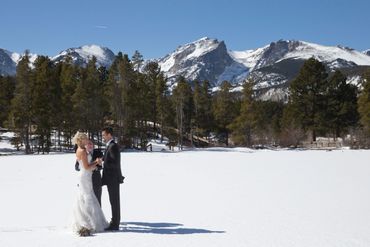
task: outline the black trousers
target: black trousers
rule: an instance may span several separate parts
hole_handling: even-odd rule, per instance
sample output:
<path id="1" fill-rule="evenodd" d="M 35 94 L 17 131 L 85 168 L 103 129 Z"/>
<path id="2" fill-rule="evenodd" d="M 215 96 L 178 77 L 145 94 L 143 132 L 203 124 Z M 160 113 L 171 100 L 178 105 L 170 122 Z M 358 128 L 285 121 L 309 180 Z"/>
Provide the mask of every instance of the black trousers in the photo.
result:
<path id="1" fill-rule="evenodd" d="M 93 171 L 92 178 L 93 187 L 94 193 L 101 207 L 102 186 L 101 175 L 99 171 Z"/>
<path id="2" fill-rule="evenodd" d="M 111 183 L 107 185 L 107 187 L 109 196 L 109 200 L 111 205 L 112 216 L 111 225 L 118 227 L 120 223 L 120 184 L 118 183 Z"/>

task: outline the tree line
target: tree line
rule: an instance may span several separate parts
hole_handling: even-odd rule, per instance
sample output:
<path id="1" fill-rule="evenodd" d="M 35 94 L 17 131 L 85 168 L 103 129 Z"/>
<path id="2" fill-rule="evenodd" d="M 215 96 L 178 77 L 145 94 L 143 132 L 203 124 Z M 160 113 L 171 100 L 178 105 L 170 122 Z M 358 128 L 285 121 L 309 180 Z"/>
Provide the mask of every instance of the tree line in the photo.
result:
<path id="1" fill-rule="evenodd" d="M 350 135 L 368 146 L 370 133 L 370 70 L 364 74 L 360 90 L 355 86 L 347 83 L 346 77 L 340 70 L 329 75 L 325 66 L 313 58 L 307 60 L 294 80 L 290 82 L 288 102 L 260 101 L 253 90 L 254 82 L 249 80 L 244 82 L 242 91 L 234 91 L 231 82 L 224 81 L 217 91 L 213 91 L 208 81 L 188 81 L 182 77 L 178 77 L 174 85 L 170 85 L 157 62 L 144 62 L 143 57 L 137 50 L 130 59 L 128 55 L 119 52 L 109 69 L 97 66 L 96 58 L 92 57 L 85 66 L 75 66 L 70 56 L 63 61 L 55 63 L 45 56 L 39 56 L 32 65 L 27 51 L 19 62 L 15 76 L 0 77 L 0 126 L 4 126 L 17 133 L 12 142 L 16 146 L 24 145 L 26 153 L 39 152 L 49 152 L 51 148 L 63 150 L 72 148 L 71 139 L 77 130 L 85 131 L 101 144 L 100 129 L 106 124 L 114 127 L 119 142 L 123 147 L 145 149 L 150 138 L 162 139 L 167 138 L 169 145 L 182 147 L 187 146 L 234 145 L 251 147 L 258 145 L 297 146 L 304 140 L 315 141 L 317 136 L 342 137 Z"/>

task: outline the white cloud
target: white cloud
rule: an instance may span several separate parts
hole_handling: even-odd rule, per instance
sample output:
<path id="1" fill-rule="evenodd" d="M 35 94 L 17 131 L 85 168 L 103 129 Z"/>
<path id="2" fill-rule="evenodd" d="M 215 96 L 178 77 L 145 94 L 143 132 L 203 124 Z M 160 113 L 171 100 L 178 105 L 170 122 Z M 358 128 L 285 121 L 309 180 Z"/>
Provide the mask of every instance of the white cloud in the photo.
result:
<path id="1" fill-rule="evenodd" d="M 98 25 L 94 26 L 95 28 L 100 29 L 107 29 L 108 27 L 109 26 L 101 25 Z"/>

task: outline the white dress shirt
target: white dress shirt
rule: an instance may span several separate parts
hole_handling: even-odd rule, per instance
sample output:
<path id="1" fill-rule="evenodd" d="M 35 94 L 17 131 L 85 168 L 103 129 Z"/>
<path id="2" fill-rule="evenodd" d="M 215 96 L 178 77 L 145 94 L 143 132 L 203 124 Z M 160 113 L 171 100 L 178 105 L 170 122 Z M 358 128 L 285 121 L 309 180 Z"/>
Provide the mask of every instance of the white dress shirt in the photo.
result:
<path id="1" fill-rule="evenodd" d="M 105 151 L 106 153 L 109 145 L 113 140 L 113 138 L 109 140 L 106 144 L 106 149 Z M 104 160 L 102 163 L 102 168 L 104 168 Z"/>

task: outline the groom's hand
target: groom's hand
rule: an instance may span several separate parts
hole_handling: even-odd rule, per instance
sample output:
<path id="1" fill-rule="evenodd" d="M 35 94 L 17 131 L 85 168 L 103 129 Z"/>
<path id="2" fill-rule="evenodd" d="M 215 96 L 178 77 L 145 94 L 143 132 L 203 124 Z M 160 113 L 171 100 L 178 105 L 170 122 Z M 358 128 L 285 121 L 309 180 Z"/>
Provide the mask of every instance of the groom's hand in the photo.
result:
<path id="1" fill-rule="evenodd" d="M 102 165 L 102 158 L 97 158 L 96 160 L 97 164 Z"/>

